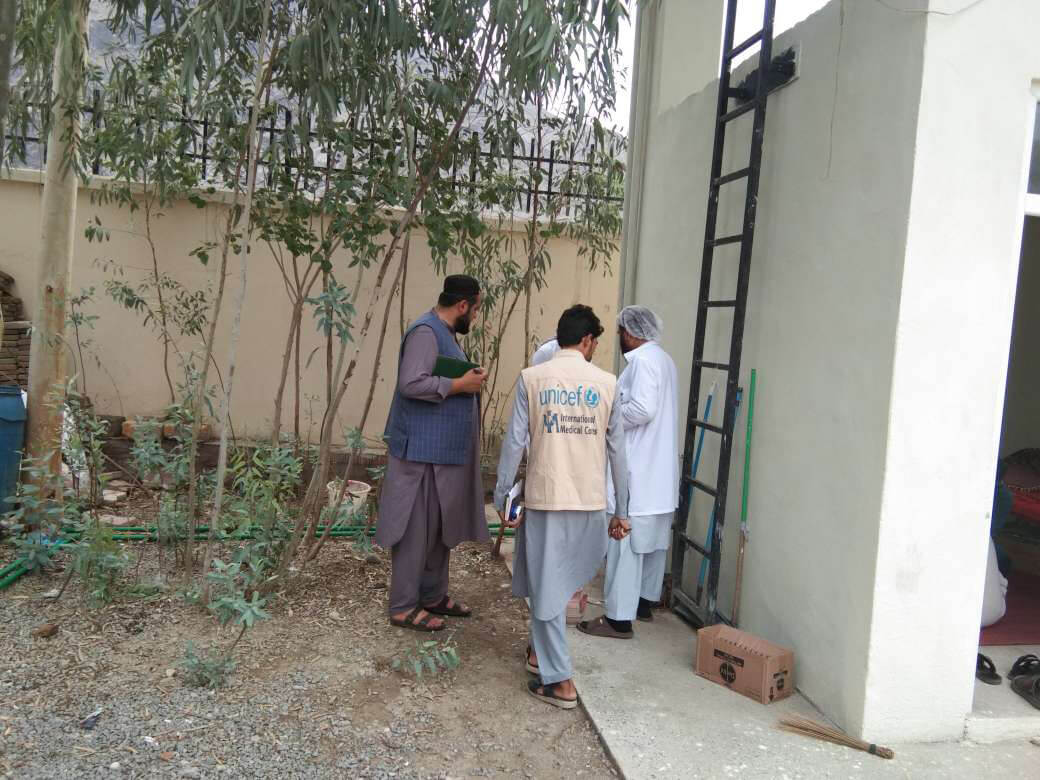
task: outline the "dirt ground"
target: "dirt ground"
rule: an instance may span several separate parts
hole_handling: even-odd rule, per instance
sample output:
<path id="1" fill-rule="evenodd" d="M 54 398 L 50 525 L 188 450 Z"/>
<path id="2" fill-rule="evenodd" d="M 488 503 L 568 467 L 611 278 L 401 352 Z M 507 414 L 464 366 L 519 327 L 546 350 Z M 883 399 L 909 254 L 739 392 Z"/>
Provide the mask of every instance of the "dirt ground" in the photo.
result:
<path id="1" fill-rule="evenodd" d="M 228 645 L 232 640 L 201 607 L 190 605 L 172 588 L 156 597 L 89 610 L 74 583 L 59 603 L 42 597 L 63 582 L 63 572 L 25 577 L 0 595 L 0 772 L 9 777 L 458 777 L 499 776 L 545 778 L 610 777 L 616 774 L 584 712 L 552 709 L 528 696 L 522 656 L 526 641 L 526 606 L 510 595 L 508 571 L 481 545 L 463 545 L 452 556 L 452 593 L 474 608 L 474 618 L 454 620 L 438 637 L 456 644 L 461 668 L 418 679 L 392 669 L 393 662 L 428 636 L 389 627 L 384 611 L 389 561 L 385 552 L 366 555 L 348 542 L 330 542 L 297 585 L 270 604 L 271 618 L 247 633 L 235 652 L 240 664 L 227 687 L 214 692 L 187 687 L 179 670 L 186 643 Z M 143 578 L 157 569 L 155 544 L 134 544 Z M 50 622 L 59 626 L 52 638 L 33 638 L 32 630 Z M 80 721 L 101 708 L 95 728 L 82 729 Z"/>

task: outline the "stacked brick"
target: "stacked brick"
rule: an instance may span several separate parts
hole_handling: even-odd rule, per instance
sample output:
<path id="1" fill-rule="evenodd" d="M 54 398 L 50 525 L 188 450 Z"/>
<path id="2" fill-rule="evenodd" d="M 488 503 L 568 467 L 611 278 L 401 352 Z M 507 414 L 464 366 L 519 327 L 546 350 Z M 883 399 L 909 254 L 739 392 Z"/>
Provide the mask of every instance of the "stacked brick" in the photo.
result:
<path id="1" fill-rule="evenodd" d="M 17 384 L 23 389 L 28 389 L 28 378 L 30 347 L 30 333 L 31 323 L 26 321 L 21 300 L 13 294 L 14 278 L 0 271 L 0 309 L 3 315 L 3 337 L 0 346 L 0 384 L 7 385 Z"/>

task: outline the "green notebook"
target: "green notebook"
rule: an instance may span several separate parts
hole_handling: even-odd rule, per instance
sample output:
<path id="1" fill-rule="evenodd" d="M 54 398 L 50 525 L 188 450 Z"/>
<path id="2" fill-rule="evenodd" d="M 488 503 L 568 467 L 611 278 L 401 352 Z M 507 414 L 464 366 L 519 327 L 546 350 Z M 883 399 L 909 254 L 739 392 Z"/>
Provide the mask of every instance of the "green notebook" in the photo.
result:
<path id="1" fill-rule="evenodd" d="M 452 379 L 459 378 L 470 371 L 479 367 L 478 365 L 470 362 L 445 356 L 438 356 L 432 372 L 434 376 Z"/>

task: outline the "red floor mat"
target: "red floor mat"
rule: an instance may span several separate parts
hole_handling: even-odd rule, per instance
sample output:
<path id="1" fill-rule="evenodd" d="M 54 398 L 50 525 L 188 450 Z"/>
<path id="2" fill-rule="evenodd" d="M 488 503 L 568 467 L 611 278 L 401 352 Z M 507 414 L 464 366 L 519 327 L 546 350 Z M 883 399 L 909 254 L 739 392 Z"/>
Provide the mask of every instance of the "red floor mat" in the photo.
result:
<path id="1" fill-rule="evenodd" d="M 980 631 L 980 646 L 995 646 L 1033 644 L 1040 644 L 1040 577 L 1018 572 L 1012 572 L 1009 582 L 1005 617 L 995 624 Z"/>

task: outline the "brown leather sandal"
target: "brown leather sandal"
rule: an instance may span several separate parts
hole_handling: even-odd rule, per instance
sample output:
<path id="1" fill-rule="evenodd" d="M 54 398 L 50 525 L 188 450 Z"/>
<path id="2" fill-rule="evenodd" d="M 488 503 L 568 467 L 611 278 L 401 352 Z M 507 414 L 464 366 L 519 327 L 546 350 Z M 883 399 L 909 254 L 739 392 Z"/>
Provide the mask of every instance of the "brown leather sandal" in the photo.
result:
<path id="1" fill-rule="evenodd" d="M 433 605 L 424 605 L 423 607 L 426 611 L 436 615 L 464 618 L 468 617 L 472 615 L 472 610 L 466 608 L 459 602 L 453 599 L 446 594 L 440 601 Z"/>
<path id="2" fill-rule="evenodd" d="M 1013 690 L 1035 708 L 1040 709 L 1040 674 L 1025 674 L 1014 677 L 1011 681 L 1011 686 Z"/>
<path id="3" fill-rule="evenodd" d="M 631 639 L 634 635 L 632 631 L 622 632 L 615 630 L 602 616 L 590 621 L 582 621 L 576 624 L 576 628 L 583 633 L 597 637 L 621 639 Z"/>
<path id="4" fill-rule="evenodd" d="M 442 619 L 439 626 L 430 625 L 430 620 L 438 619 L 426 609 L 428 614 L 420 620 L 416 621 L 416 617 L 420 612 L 425 611 L 420 607 L 416 607 L 400 620 L 390 616 L 390 624 L 393 626 L 421 632 L 436 632 L 444 630 L 447 626 Z"/>

